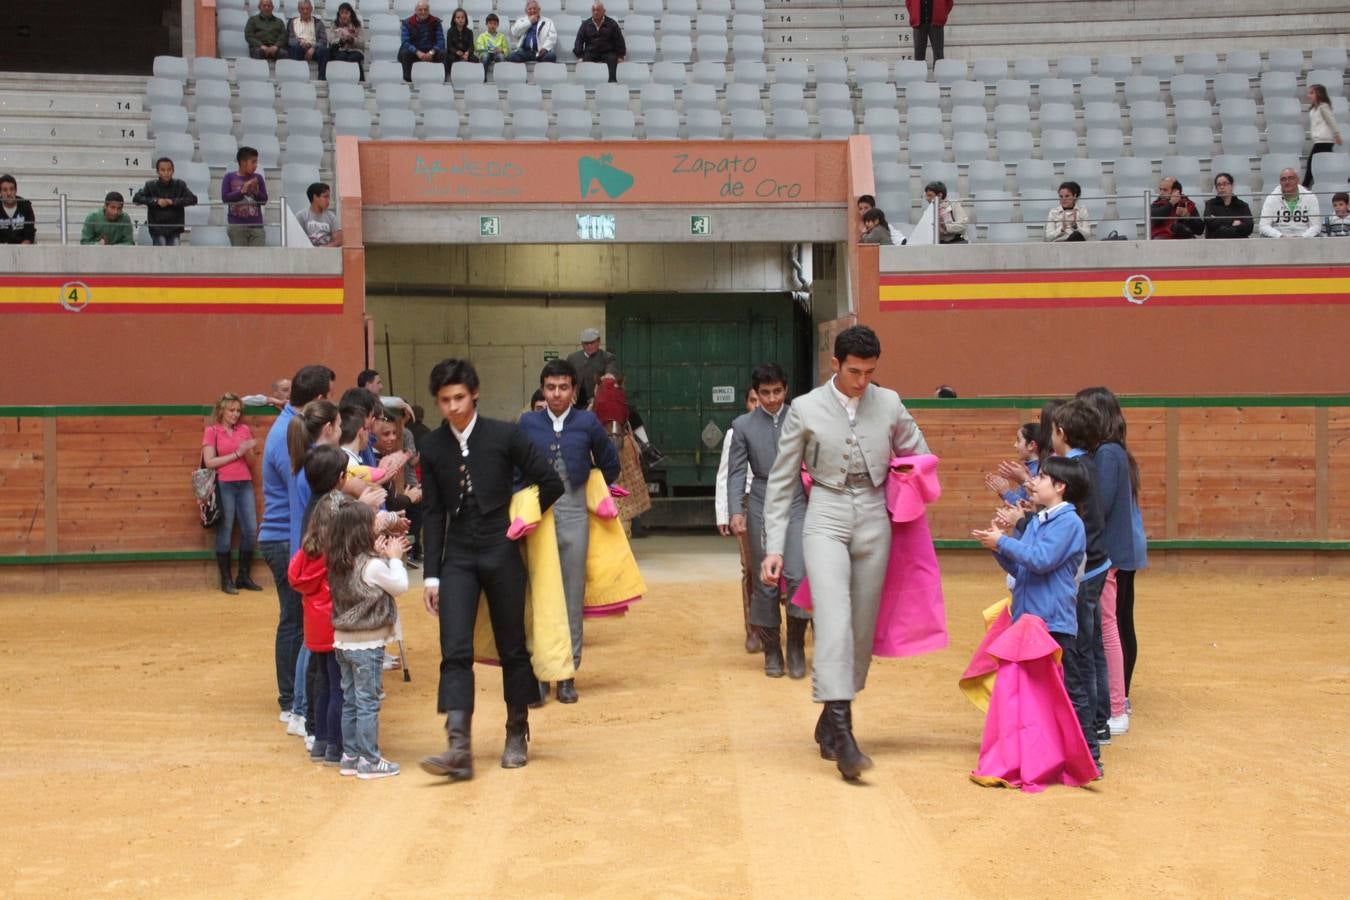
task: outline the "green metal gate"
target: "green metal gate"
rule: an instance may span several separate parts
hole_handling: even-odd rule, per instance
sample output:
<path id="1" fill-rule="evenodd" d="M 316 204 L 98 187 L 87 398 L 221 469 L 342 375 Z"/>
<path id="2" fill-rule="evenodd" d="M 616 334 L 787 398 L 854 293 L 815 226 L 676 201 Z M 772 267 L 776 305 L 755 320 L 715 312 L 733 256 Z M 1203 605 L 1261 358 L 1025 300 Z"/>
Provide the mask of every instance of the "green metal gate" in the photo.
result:
<path id="1" fill-rule="evenodd" d="M 802 323 L 789 295 L 723 294 L 718 295 L 626 296 L 612 298 L 607 305 L 608 346 L 617 356 L 631 404 L 642 413 L 649 435 L 667 456 L 660 473 L 668 489 L 714 485 L 723 437 L 732 420 L 744 412 L 743 399 L 753 365 L 773 361 L 782 365 L 794 390 L 808 373 L 802 372 L 809 348 L 809 321 Z"/>

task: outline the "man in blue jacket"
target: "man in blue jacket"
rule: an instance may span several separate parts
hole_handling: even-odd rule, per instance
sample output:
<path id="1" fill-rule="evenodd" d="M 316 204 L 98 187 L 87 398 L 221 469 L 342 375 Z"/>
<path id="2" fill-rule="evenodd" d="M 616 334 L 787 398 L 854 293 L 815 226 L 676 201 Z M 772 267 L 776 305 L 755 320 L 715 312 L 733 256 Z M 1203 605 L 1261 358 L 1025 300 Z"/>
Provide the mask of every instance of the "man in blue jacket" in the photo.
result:
<path id="1" fill-rule="evenodd" d="M 287 432 L 292 419 L 311 401 L 327 397 L 335 373 L 324 365 L 309 365 L 300 369 L 292 380 L 290 400 L 274 421 L 265 441 L 262 464 L 264 507 L 259 533 L 259 549 L 273 575 L 279 597 L 279 618 L 275 641 L 275 657 L 281 721 L 291 727 L 294 696 L 297 686 L 295 680 L 296 663 L 303 641 L 302 597 L 290 586 L 287 576 L 289 562 L 298 542 L 293 539 L 300 526 L 293 508 L 294 481 L 287 442 Z M 303 734 L 303 720 L 296 733 Z"/>
<path id="2" fill-rule="evenodd" d="M 544 410 L 524 413 L 519 422 L 521 428 L 563 480 L 565 491 L 553 507 L 575 668 L 581 664 L 589 522 L 586 498 L 586 485 L 592 468 L 600 468 L 607 482 L 615 482 L 621 473 L 619 458 L 603 427 L 593 413 L 574 406 L 577 386 L 577 372 L 569 361 L 558 359 L 547 362 L 540 373 L 540 385 L 547 405 Z M 560 703 L 574 703 L 578 699 L 573 678 L 558 683 L 557 694 Z M 547 685 L 541 685 L 541 699 L 547 695 Z"/>
<path id="3" fill-rule="evenodd" d="M 412 82 L 412 64 L 422 61 L 446 63 L 446 39 L 443 25 L 440 19 L 431 15 L 428 0 L 419 0 L 415 6 L 413 15 L 401 23 L 401 43 L 398 58 L 403 68 L 404 82 Z"/>

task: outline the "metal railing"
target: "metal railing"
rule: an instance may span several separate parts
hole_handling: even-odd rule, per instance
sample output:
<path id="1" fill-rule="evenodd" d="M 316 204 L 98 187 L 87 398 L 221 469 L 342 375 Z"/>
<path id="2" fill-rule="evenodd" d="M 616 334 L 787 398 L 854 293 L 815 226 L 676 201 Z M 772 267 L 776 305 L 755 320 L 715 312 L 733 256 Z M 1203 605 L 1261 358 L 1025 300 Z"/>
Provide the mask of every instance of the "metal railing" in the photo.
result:
<path id="1" fill-rule="evenodd" d="M 39 230 L 43 218 L 40 214 L 42 210 L 51 210 L 58 223 L 61 245 L 78 244 L 84 223 L 82 216 L 77 212 L 75 221 L 71 219 L 71 209 L 93 211 L 101 210 L 105 201 L 101 198 L 74 196 L 62 193 L 54 197 L 28 198 L 37 216 Z M 279 246 L 285 248 L 290 246 L 287 230 L 284 226 L 287 213 L 308 207 L 308 201 L 302 206 L 293 206 L 285 194 L 261 207 L 264 219 L 263 229 L 268 233 L 277 233 Z M 124 212 L 130 217 L 135 238 L 147 233 L 149 225 L 144 208 L 130 203 L 130 194 L 125 194 Z M 199 199 L 193 208 L 226 209 L 232 205 L 221 201 Z M 203 228 L 227 227 L 227 225 L 187 224 L 183 234 L 190 235 L 194 227 Z M 75 230 L 75 238 L 71 238 L 72 225 Z M 142 211 L 139 217 L 133 211 Z"/>

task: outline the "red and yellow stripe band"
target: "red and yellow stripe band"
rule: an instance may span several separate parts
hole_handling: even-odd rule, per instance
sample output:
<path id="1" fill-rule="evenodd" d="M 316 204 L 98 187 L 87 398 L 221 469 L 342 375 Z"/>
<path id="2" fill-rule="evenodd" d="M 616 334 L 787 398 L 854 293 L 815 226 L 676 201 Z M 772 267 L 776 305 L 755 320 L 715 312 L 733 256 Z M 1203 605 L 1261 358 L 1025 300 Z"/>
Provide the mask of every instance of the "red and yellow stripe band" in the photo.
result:
<path id="1" fill-rule="evenodd" d="M 341 314 L 343 307 L 343 280 L 340 275 L 292 277 L 224 276 L 99 276 L 74 275 L 0 277 L 0 314 L 49 313 L 71 315 L 118 313 L 161 314 L 205 314 L 228 313 L 270 314 Z"/>

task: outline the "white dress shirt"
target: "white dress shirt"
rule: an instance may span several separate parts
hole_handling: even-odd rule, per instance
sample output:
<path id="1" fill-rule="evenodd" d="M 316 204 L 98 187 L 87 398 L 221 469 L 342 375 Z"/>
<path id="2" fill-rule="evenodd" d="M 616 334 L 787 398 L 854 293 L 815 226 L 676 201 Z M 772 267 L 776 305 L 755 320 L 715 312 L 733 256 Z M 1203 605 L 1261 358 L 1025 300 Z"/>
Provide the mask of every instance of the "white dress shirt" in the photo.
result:
<path id="1" fill-rule="evenodd" d="M 855 422 L 860 399 L 860 397 L 849 397 L 841 392 L 836 385 L 836 378 L 832 376 L 830 383 L 830 388 L 836 398 L 841 404 L 847 413 L 850 423 Z"/>

